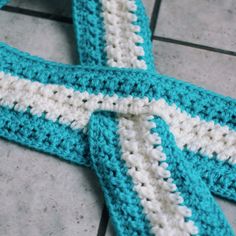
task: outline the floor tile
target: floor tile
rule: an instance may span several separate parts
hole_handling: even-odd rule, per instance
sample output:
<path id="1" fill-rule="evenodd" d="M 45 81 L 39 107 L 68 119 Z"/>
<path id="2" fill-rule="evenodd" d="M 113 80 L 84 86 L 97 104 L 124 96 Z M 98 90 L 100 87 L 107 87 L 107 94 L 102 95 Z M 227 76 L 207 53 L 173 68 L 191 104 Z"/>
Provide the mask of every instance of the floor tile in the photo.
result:
<path id="1" fill-rule="evenodd" d="M 65 236 L 79 235 L 88 236 L 96 235 L 101 216 L 102 204 L 101 192 L 95 177 L 93 173 L 87 169 L 70 164 L 50 156 L 38 153 L 0 139 L 0 231 L 0 235 L 11 236 L 33 235 L 38 236 L 46 235 Z"/>
<path id="2" fill-rule="evenodd" d="M 106 235 L 104 236 L 115 236 L 115 232 L 112 223 L 111 225 L 111 220 L 109 220 L 108 227 L 107 228 Z"/>
<path id="3" fill-rule="evenodd" d="M 153 8 L 155 0 L 143 0 L 143 3 L 146 9 L 147 14 L 149 17 L 150 19 L 151 17 Z"/>
<path id="4" fill-rule="evenodd" d="M 218 198 L 216 198 L 222 209 L 229 221 L 229 222 L 231 225 L 235 233 L 236 233 L 236 204 L 232 202 L 226 201 L 222 199 Z"/>
<path id="5" fill-rule="evenodd" d="M 71 0 L 49 0 L 51 1 L 45 0 L 11 0 L 8 5 L 18 7 L 32 10 L 39 11 L 46 13 L 50 13 L 58 15 L 67 16 L 71 16 Z"/>
<path id="6" fill-rule="evenodd" d="M 192 0 L 163 0 L 161 6 L 158 22 L 156 29 L 155 35 L 167 37 L 210 46 L 230 50 L 236 51 L 236 40 L 235 42 L 236 34 L 236 0 L 202 0 L 198 1 Z"/>
<path id="7" fill-rule="evenodd" d="M 174 44 L 155 41 L 153 45 L 157 68 L 160 72 L 197 85 L 224 95 L 227 96 L 236 97 L 236 82 L 235 78 L 236 72 L 236 57 L 226 55 L 208 51 L 193 48 L 184 46 L 181 46 Z"/>
<path id="8" fill-rule="evenodd" d="M 65 24 L 49 20 L 42 19 L 35 17 L 27 16 L 19 14 L 9 13 L 4 11 L 0 11 L 0 41 L 6 42 L 12 46 L 24 51 L 28 52 L 34 55 L 42 57 L 49 60 L 71 64 L 75 64 L 77 60 L 76 52 L 75 47 L 75 43 L 73 30 L 73 26 L 69 24 Z"/>

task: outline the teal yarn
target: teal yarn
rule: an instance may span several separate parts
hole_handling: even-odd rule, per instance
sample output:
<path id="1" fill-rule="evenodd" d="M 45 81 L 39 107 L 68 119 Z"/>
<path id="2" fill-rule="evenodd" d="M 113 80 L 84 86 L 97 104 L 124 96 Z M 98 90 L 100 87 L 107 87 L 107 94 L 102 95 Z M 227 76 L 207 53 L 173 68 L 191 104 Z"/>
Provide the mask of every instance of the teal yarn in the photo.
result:
<path id="1" fill-rule="evenodd" d="M 103 20 L 100 14 L 101 10 L 101 3 L 96 0 L 73 0 L 73 20 L 77 44 L 77 50 L 79 54 L 80 64 L 85 65 L 103 66 L 107 66 L 107 57 L 105 49 L 106 47 L 105 37 L 106 33 L 104 27 Z M 147 70 L 155 71 L 155 67 L 154 58 L 152 52 L 151 36 L 151 32 L 148 26 L 149 22 L 147 15 L 145 14 L 145 10 L 141 0 L 136 0 L 137 8 L 136 12 L 138 19 L 135 24 L 140 27 L 140 32 L 138 33 L 142 38 L 146 39 L 142 44 L 145 52 L 146 52 L 144 56 L 139 58 L 145 60 L 147 64 Z"/>
<path id="2" fill-rule="evenodd" d="M 221 161 L 216 159 L 216 157 L 209 161 L 209 158 L 199 153 L 195 153 L 190 151 L 185 148 L 182 153 L 183 153 L 185 159 L 190 163 L 191 163 L 194 168 L 199 174 L 207 185 L 211 192 L 217 195 L 227 199 L 232 200 L 236 202 L 236 165 L 232 165 L 226 162 Z"/>
<path id="3" fill-rule="evenodd" d="M 1 8 L 10 1 L 8 0 L 0 0 L 0 8 Z"/>
<path id="4" fill-rule="evenodd" d="M 44 61 L 38 58 L 21 52 L 4 44 L 0 43 L 0 70 L 6 73 L 45 84 L 54 84 L 63 85 L 68 88 L 72 88 L 76 91 L 84 92 L 86 91 L 92 94 L 96 94 L 100 93 L 111 96 L 115 94 L 122 98 L 130 96 L 141 98 L 147 97 L 150 100 L 164 98 L 169 105 L 176 104 L 182 111 L 186 111 L 193 117 L 197 116 L 207 121 L 213 121 L 217 124 L 229 126 L 232 130 L 236 130 L 236 121 L 235 117 L 236 111 L 236 102 L 233 98 L 223 96 L 188 83 L 183 82 L 167 76 L 147 72 L 137 69 L 122 69 L 102 67 L 97 66 L 93 67 L 85 66 L 71 66 Z"/>
<path id="5" fill-rule="evenodd" d="M 158 133 L 162 140 L 162 147 L 167 156 L 167 162 L 173 178 L 178 188 L 181 193 L 181 196 L 185 199 L 184 204 L 188 206 L 192 211 L 193 213 L 190 219 L 194 221 L 198 225 L 199 231 L 199 235 L 216 235 L 220 236 L 229 235 L 227 236 L 234 235 L 232 229 L 230 229 L 226 220 L 223 215 L 221 210 L 218 206 L 211 194 L 205 183 L 196 170 L 195 163 L 185 160 L 186 157 L 176 145 L 173 136 L 169 130 L 168 126 L 160 117 L 155 117 L 154 121 L 157 125 L 156 128 L 152 129 L 152 133 Z M 189 198 L 189 194 L 191 194 L 191 198 Z"/>
<path id="6" fill-rule="evenodd" d="M 183 235 L 233 235 L 232 231 L 219 207 L 214 201 L 210 192 L 232 200 L 236 202 L 236 188 L 235 184 L 236 164 L 228 162 L 231 156 L 222 158 L 229 148 L 236 150 L 232 144 L 236 128 L 236 99 L 225 97 L 184 82 L 157 73 L 155 69 L 147 17 L 144 12 L 144 8 L 140 0 L 132 1 L 120 11 L 124 15 L 137 16 L 137 21 L 122 22 L 121 33 L 112 31 L 120 27 L 119 23 L 123 18 L 117 19 L 116 3 L 125 4 L 118 1 L 73 0 L 73 19 L 81 65 L 67 65 L 48 61 L 20 51 L 0 42 L 0 136 L 4 138 L 43 152 L 54 155 L 70 162 L 92 168 L 99 180 L 117 235 L 167 235 L 172 230 L 183 230 Z M 192 135 L 201 133 L 206 123 L 211 124 L 205 131 L 210 143 L 216 140 L 221 148 L 221 143 L 217 138 L 232 136 L 225 145 L 225 150 L 211 153 L 203 154 L 207 142 L 201 147 L 192 151 L 190 145 L 185 145 L 180 149 L 178 139 L 179 130 L 189 127 L 193 129 Z M 184 199 L 183 203 L 177 203 L 175 199 L 177 192 L 168 190 L 165 196 L 167 203 L 165 204 L 158 188 L 153 196 L 146 185 L 149 179 L 141 171 L 142 167 L 150 174 L 157 173 L 156 179 L 150 178 L 153 189 L 157 182 L 162 181 L 168 186 L 169 177 L 159 177 L 169 171 L 180 195 Z M 139 127 L 140 134 L 148 136 L 146 140 L 152 142 L 154 134 L 162 138 L 162 144 L 139 143 L 137 150 L 135 143 L 129 143 L 135 132 L 132 128 L 134 116 L 138 119 L 146 115 L 154 115 L 155 119 L 150 122 L 148 132 L 142 133 L 146 123 Z M 152 109 L 140 113 L 139 106 L 131 115 L 129 107 L 140 104 L 135 101 L 145 102 L 143 109 L 149 108 L 156 101 L 164 100 L 167 104 L 161 117 L 152 114 Z M 166 161 L 153 163 L 141 163 L 142 154 L 149 160 L 153 155 L 150 150 L 155 147 L 160 149 L 166 157 Z M 36 99 L 32 105 L 27 105 L 28 100 L 19 94 L 23 91 L 26 96 L 32 87 L 43 101 L 40 105 Z M 192 210 L 192 215 L 188 216 L 184 213 L 181 219 L 178 210 L 180 206 Z M 51 100 L 62 105 L 57 109 L 53 106 L 48 110 L 41 110 L 50 106 Z M 76 128 L 72 126 L 74 121 L 81 120 L 88 122 Z M 73 105 L 72 98 L 86 94 L 87 98 L 82 98 Z M 90 114 L 90 107 L 98 104 L 107 103 L 101 108 L 92 109 Z M 69 116 L 74 116 L 79 113 L 78 120 L 65 121 Z M 140 147 L 142 152 L 137 153 L 135 163 L 130 159 Z M 191 123 L 193 119 L 201 124 L 198 130 L 194 130 L 195 123 Z M 125 128 L 119 127 L 124 116 L 127 122 Z M 112 34 L 117 34 L 119 43 L 112 41 Z M 190 219 L 198 229 L 198 234 L 191 224 L 186 224 Z M 179 117 L 178 112 L 189 115 L 187 118 Z M 135 27 L 136 32 L 131 34 L 128 29 Z M 173 124 L 179 120 L 177 132 Z M 170 208 L 177 214 L 170 217 Z M 111 25 L 106 25 L 105 16 L 110 21 Z M 175 112 L 166 115 L 171 107 Z M 220 133 L 221 127 L 225 127 L 225 133 Z M 192 141 L 193 146 L 202 140 Z M 13 90 L 17 96 L 9 96 Z M 42 86 L 41 90 L 36 90 L 36 86 Z M 190 133 L 185 133 L 187 141 Z M 143 38 L 142 43 L 135 39 Z M 174 227 L 169 229 L 167 222 Z M 59 103 L 62 96 L 64 103 Z M 167 168 L 160 166 L 167 163 Z M 168 202 L 171 196 L 173 203 Z M 65 97 L 63 92 L 70 94 Z M 56 117 L 49 112 L 55 112 Z M 90 106 L 83 106 L 91 102 Z M 111 65 L 110 61 L 116 63 Z M 153 110 L 159 106 L 155 105 Z M 155 123 L 156 127 L 151 127 Z M 14 87 L 15 82 L 18 86 Z"/>
<path id="7" fill-rule="evenodd" d="M 111 217 L 117 233 L 117 235 L 130 235 L 134 236 L 143 235 L 150 235 L 150 226 L 148 221 L 143 213 L 143 209 L 140 203 L 140 200 L 133 188 L 134 188 L 131 177 L 127 173 L 128 170 L 123 159 L 121 159 L 121 152 L 119 142 L 119 136 L 117 133 L 118 123 L 116 119 L 116 115 L 114 113 L 104 112 L 99 112 L 92 115 L 89 125 L 89 143 L 92 166 L 98 177 L 109 211 Z"/>
<path id="8" fill-rule="evenodd" d="M 102 65 L 106 66 L 106 55 L 104 50 L 105 46 L 104 37 L 105 33 L 101 16 L 99 15 L 101 4 L 97 1 L 83 1 L 73 0 L 73 20 L 76 38 L 77 40 L 77 50 L 80 56 L 80 64 L 85 65 Z M 77 138 L 74 138 L 74 135 L 69 134 L 61 135 L 67 137 L 71 137 L 70 139 L 65 138 L 63 142 L 69 142 L 64 146 L 69 146 L 70 140 L 77 142 L 77 146 L 79 147 L 79 152 L 73 152 L 78 155 L 76 157 L 72 154 L 68 156 L 68 150 L 63 150 L 59 151 L 58 149 L 53 150 L 43 142 L 37 142 L 37 140 L 28 140 L 24 137 L 22 141 L 19 136 L 16 137 L 14 133 L 14 128 L 12 132 L 2 132 L 2 136 L 16 142 L 21 143 L 39 151 L 45 151 L 50 154 L 52 154 L 81 165 L 89 166 L 88 158 L 86 156 L 87 142 L 83 141 L 86 139 L 84 134 L 77 133 Z M 20 67 L 18 70 L 18 66 L 13 66 L 16 72 L 7 69 L 6 71 L 14 74 L 18 76 L 28 76 L 32 81 L 36 78 L 35 74 L 40 76 L 42 71 L 50 65 L 55 69 L 54 79 L 55 83 L 60 84 L 60 78 L 56 74 L 56 66 L 66 69 L 70 68 L 72 72 L 76 67 L 47 61 L 12 48 L 0 42 L 0 46 L 8 52 L 0 51 L 4 59 L 8 58 L 15 60 L 29 59 L 38 64 L 33 68 L 29 65 L 30 61 L 22 64 L 22 66 L 17 63 Z M 140 34 L 146 39 L 150 38 L 150 31 L 148 27 L 148 22 L 144 8 L 140 1 L 139 3 L 138 9 L 139 19 L 142 18 L 140 25 L 142 30 Z M 58 133 L 65 134 L 65 128 L 68 132 L 75 133 L 69 129 L 59 124 L 56 127 L 53 122 L 43 120 L 44 126 L 40 129 L 50 130 L 51 136 L 55 136 L 54 140 L 58 140 L 58 137 L 54 134 Z M 19 116 L 27 116 L 27 114 L 21 114 L 11 109 L 5 107 L 1 113 L 3 115 L 0 118 L 9 117 L 9 113 L 13 113 L 11 120 L 16 116 L 16 120 L 20 119 Z M 36 128 L 38 125 L 36 121 L 42 119 L 39 117 L 32 119 L 33 115 L 28 115 L 29 123 L 32 123 Z M 150 40 L 145 40 L 145 47 L 147 47 L 146 51 L 151 51 L 151 44 Z M 25 68 L 32 68 L 26 74 L 22 74 Z M 24 126 L 20 129 L 24 132 L 30 131 Z M 38 81 L 49 82 L 43 78 Z M 50 123 L 50 129 L 48 129 L 47 123 Z M 153 54 L 149 53 L 151 58 Z M 155 65 L 152 61 L 152 67 Z M 45 79 L 48 76 L 46 72 Z M 67 70 L 66 73 L 69 75 Z"/>
<path id="9" fill-rule="evenodd" d="M 36 150 L 62 158 L 64 160 L 77 164 L 85 166 L 90 166 L 88 155 L 87 137 L 82 130 L 73 130 L 67 126 L 54 122 L 48 120 L 42 117 L 38 117 L 25 112 L 18 112 L 11 108 L 5 107 L 0 107 L 0 136 L 8 140 L 13 141 Z"/>
<path id="10" fill-rule="evenodd" d="M 93 65 L 98 66 L 96 65 L 107 66 L 106 60 L 107 61 L 105 50 L 104 51 L 105 45 L 105 31 L 102 18 L 100 14 L 101 10 L 101 3 L 96 0 L 73 0 L 73 22 L 77 44 L 77 49 L 79 56 L 81 65 Z"/>

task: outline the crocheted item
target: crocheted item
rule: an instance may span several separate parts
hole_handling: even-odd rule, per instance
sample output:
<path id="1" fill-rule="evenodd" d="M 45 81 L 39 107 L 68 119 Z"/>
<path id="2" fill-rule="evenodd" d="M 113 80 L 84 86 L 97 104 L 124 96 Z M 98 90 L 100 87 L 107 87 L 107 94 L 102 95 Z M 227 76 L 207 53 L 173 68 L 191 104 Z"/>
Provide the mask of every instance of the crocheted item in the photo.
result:
<path id="1" fill-rule="evenodd" d="M 101 185 L 117 235 L 234 235 L 220 209 L 212 197 L 210 191 L 221 196 L 236 201 L 236 101 L 160 74 L 155 72 L 147 18 L 140 0 L 80 0 L 73 0 L 73 17 L 82 65 L 72 66 L 46 61 L 0 43 L 0 136 L 38 150 L 49 153 L 78 164 L 91 167 L 97 175 Z"/>
<path id="2" fill-rule="evenodd" d="M 192 165 L 185 160 L 180 150 L 176 147 L 173 136 L 169 131 L 165 122 L 161 119 L 157 117 L 148 117 L 148 121 L 145 117 L 122 117 L 117 120 L 115 114 L 104 114 L 100 113 L 92 117 L 89 128 L 89 133 L 91 156 L 95 170 L 99 177 L 110 213 L 113 219 L 113 223 L 116 227 L 118 234 L 125 235 L 227 235 L 233 235 L 225 220 L 221 211 L 218 207 L 205 184 L 193 169 Z M 138 194 L 140 201 L 136 200 L 136 195 L 130 197 L 132 190 Z M 150 233 L 147 234 L 147 225 L 146 220 L 149 221 Z M 130 180 L 125 173 L 132 177 Z M 139 212 L 145 212 L 145 216 Z"/>

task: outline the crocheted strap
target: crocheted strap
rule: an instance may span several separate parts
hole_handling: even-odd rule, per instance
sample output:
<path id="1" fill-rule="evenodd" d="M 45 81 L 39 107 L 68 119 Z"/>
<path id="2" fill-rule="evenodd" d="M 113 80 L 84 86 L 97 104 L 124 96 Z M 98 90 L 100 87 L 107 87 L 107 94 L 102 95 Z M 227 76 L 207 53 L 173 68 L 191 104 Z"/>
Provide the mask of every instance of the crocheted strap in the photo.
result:
<path id="1" fill-rule="evenodd" d="M 185 157 L 196 169 L 207 183 L 212 192 L 219 195 L 236 201 L 236 184 L 235 180 L 236 176 L 236 165 L 231 164 L 235 164 L 236 154 L 233 152 L 235 144 L 235 138 L 231 135 L 225 135 L 228 134 L 227 128 L 222 130 L 218 125 L 214 126 L 212 122 L 221 122 L 227 117 L 227 118 L 231 117 L 230 122 L 224 123 L 234 130 L 235 130 L 235 106 L 236 108 L 234 101 L 228 109 L 226 103 L 216 102 L 219 99 L 211 98 L 210 100 L 207 94 L 206 101 L 196 94 L 189 100 L 190 93 L 192 93 L 191 89 L 185 87 L 181 92 L 184 99 L 189 101 L 186 102 L 187 106 L 180 108 L 184 111 L 187 109 L 194 118 L 189 118 L 180 112 L 174 112 L 175 108 L 169 109 L 165 106 L 162 107 L 163 115 L 170 126 L 171 130 L 175 136 L 178 146 L 182 150 Z M 148 31 L 148 24 L 143 23 L 140 32 L 147 31 L 146 37 L 144 37 L 146 42 L 149 42 L 150 35 Z M 108 53 L 107 56 L 108 65 L 112 66 L 114 58 L 116 58 L 116 53 Z M 143 13 L 138 14 L 144 8 L 140 7 L 140 1 L 136 1 L 136 5 L 139 7 L 136 13 L 139 23 L 142 18 Z M 105 46 L 104 50 L 99 51 L 94 55 L 101 55 L 107 50 L 101 36 L 100 44 L 100 48 Z M 168 97 L 172 97 L 174 86 L 170 85 L 169 90 L 164 96 Z M 150 55 L 151 51 L 151 47 L 145 47 L 145 55 Z M 114 19 L 111 13 L 109 16 L 112 20 L 111 24 L 107 24 L 107 28 L 113 23 Z M 214 111 L 212 102 L 218 105 L 218 109 Z M 201 114 L 193 112 L 195 110 L 202 110 Z M 129 53 L 123 55 L 130 59 Z M 177 101 L 174 103 L 179 105 L 183 102 Z M 91 28 L 90 32 L 98 32 Z M 210 122 L 201 122 L 205 119 Z M 114 7 L 112 5 L 112 9 L 106 8 L 112 11 Z M 92 55 L 92 52 L 88 50 L 88 53 Z M 201 109 L 201 103 L 204 109 Z M 228 111 L 232 112 L 230 116 Z M 97 63 L 99 61 L 94 58 Z M 169 81 L 165 81 L 166 85 Z M 216 121 L 215 117 L 219 117 Z M 146 62 L 148 57 L 145 57 Z M 107 40 L 110 36 L 108 34 Z M 229 162 L 224 160 L 231 160 Z M 100 29 L 106 29 L 104 27 Z M 143 84 L 140 80 L 139 82 Z"/>
<path id="2" fill-rule="evenodd" d="M 148 235 L 154 232 L 161 236 L 165 226 L 165 234 L 173 229 L 194 235 L 198 230 L 209 235 L 231 235 L 230 230 L 221 214 L 198 175 L 193 175 L 191 153 L 195 154 L 197 159 L 206 161 L 194 166 L 200 168 L 196 173 L 200 173 L 213 192 L 236 200 L 235 171 L 235 156 L 236 104 L 234 99 L 226 98 L 168 77 L 151 73 L 154 64 L 151 58 L 150 40 L 144 32 L 148 25 L 142 25 L 142 7 L 139 0 L 133 1 L 114 0 L 90 1 L 74 1 L 75 22 L 78 42 L 82 41 L 81 60 L 83 64 L 95 66 L 90 68 L 77 66 L 73 67 L 46 62 L 0 44 L 0 80 L 1 86 L 0 135 L 6 138 L 87 166 L 91 165 L 90 160 L 101 182 L 113 221 L 120 235 L 132 235 L 136 232 Z M 170 134 L 158 118 L 154 118 L 153 126 L 146 125 L 147 120 L 139 125 L 139 121 L 133 120 L 132 116 L 137 114 L 141 116 L 149 114 L 157 115 L 165 121 L 174 135 L 175 142 L 170 138 Z M 88 151 L 86 126 L 92 114 L 90 146 L 92 157 L 88 160 Z M 93 114 L 97 110 L 110 110 L 127 116 L 120 116 L 118 121 L 108 113 Z M 96 66 L 104 64 L 113 67 L 127 67 L 145 69 L 146 71 L 132 69 L 113 69 Z M 158 173 L 158 181 L 149 181 L 154 168 Z M 214 228 L 212 221 L 201 211 L 205 208 L 209 209 L 209 214 L 216 223 Z M 146 140 L 159 148 L 146 150 Z M 156 197 L 154 184 L 159 184 L 161 195 Z M 157 140 L 150 134 L 145 140 L 140 140 L 152 131 L 158 136 Z M 163 207 L 161 200 L 163 196 L 168 200 L 167 206 Z M 191 166 L 185 165 L 184 151 Z M 208 179 L 202 168 L 211 173 Z M 138 158 L 132 159 L 131 148 Z M 190 192 L 194 195 L 189 199 L 186 192 Z M 131 163 L 136 167 L 129 171 Z M 141 168 L 144 175 L 137 174 Z M 79 24 L 84 21 L 88 27 Z M 139 144 L 131 145 L 130 140 Z M 152 192 L 146 191 L 146 185 Z M 209 233 L 205 232 L 209 224 Z M 157 159 L 154 164 L 152 157 Z M 174 177 L 172 182 L 169 174 Z M 220 230 L 219 224 L 224 224 Z M 182 208 L 181 201 L 185 200 Z M 179 219 L 175 223 L 172 219 Z M 177 187 L 178 192 L 172 188 Z M 217 165 L 224 168 L 216 168 Z M 161 190 L 163 186 L 166 192 Z M 179 191 L 181 197 L 177 197 Z M 141 136 L 138 131 L 143 132 Z M 171 205 L 170 201 L 176 203 Z"/>
<path id="3" fill-rule="evenodd" d="M 81 64 L 85 65 L 108 66 L 126 68 L 140 68 L 144 69 L 155 70 L 154 59 L 152 54 L 151 35 L 149 28 L 149 23 L 141 0 L 131 0 L 127 1 L 121 0 L 73 0 L 73 18 L 77 42 L 77 49 L 79 52 Z"/>
<path id="4" fill-rule="evenodd" d="M 30 67 L 26 68 L 20 57 L 18 61 L 15 57 L 6 58 L 3 56 L 0 65 L 2 69 L 8 71 L 1 74 L 1 85 L 3 90 L 1 104 L 10 106 L 19 111 L 27 111 L 39 116 L 42 116 L 46 112 L 46 118 L 68 125 L 74 128 L 83 128 L 87 123 L 92 112 L 98 109 L 109 110 L 123 113 L 140 114 L 154 114 L 162 116 L 168 123 L 171 127 L 171 130 L 175 135 L 178 145 L 182 148 L 186 147 L 195 152 L 198 151 L 204 155 L 208 155 L 214 157 L 216 151 L 218 160 L 224 160 L 234 164 L 236 160 L 235 150 L 234 146 L 235 142 L 235 120 L 234 116 L 236 108 L 235 101 L 231 99 L 222 97 L 191 85 L 163 76 L 159 76 L 145 72 L 130 70 L 119 70 L 103 68 L 98 69 L 92 68 L 77 67 L 74 73 L 66 74 L 63 67 L 56 68 L 47 64 L 39 70 L 35 61 L 29 61 Z M 20 72 L 24 77 L 20 79 L 12 74 Z M 70 103 L 75 100 L 74 106 L 67 108 L 66 103 Z M 19 95 L 12 97 L 11 92 L 13 90 Z M 80 109 L 75 112 L 76 108 L 76 104 L 81 104 Z M 30 74 L 30 78 L 34 83 L 27 79 L 28 74 Z M 32 71 L 38 75 L 32 77 Z M 211 145 L 211 141 L 218 146 Z M 59 71 L 61 77 L 57 76 Z M 209 137 L 216 137 L 216 140 Z M 28 95 L 32 99 L 27 99 Z M 66 108 L 58 109 L 62 106 Z M 20 69 L 23 65 L 24 70 Z M 69 98 L 67 94 L 71 94 Z M 37 98 L 41 95 L 41 99 Z"/>
<path id="5" fill-rule="evenodd" d="M 101 112 L 92 115 L 89 125 L 89 141 L 92 165 L 94 168 L 101 184 L 117 235 L 196 235 L 210 235 L 229 236 L 234 234 L 231 229 L 207 188 L 198 174 L 193 168 L 184 158 L 181 151 L 177 147 L 173 137 L 164 121 L 157 117 L 152 117 L 142 116 L 121 116 L 117 119 L 115 113 L 109 113 Z"/>
<path id="6" fill-rule="evenodd" d="M 234 148 L 235 143 L 234 139 L 228 137 L 227 140 L 220 138 L 220 129 L 209 123 L 205 123 L 198 120 L 199 114 L 192 114 L 194 101 L 198 101 L 197 107 L 201 102 L 207 110 L 206 104 L 212 101 L 216 102 L 215 99 L 207 100 L 203 101 L 201 97 L 196 97 L 189 103 L 192 115 L 197 116 L 197 119 L 185 119 L 183 114 L 174 112 L 174 109 L 169 109 L 169 113 L 167 107 L 163 107 L 163 114 L 171 125 L 171 130 L 175 136 L 178 145 L 182 150 L 189 162 L 193 163 L 196 168 L 207 183 L 209 187 L 214 193 L 236 201 L 236 183 L 234 180 L 236 177 L 236 165 L 233 166 L 229 163 L 223 161 L 229 158 L 234 159 L 235 154 L 231 152 Z M 83 32 L 79 38 L 87 45 L 93 44 L 92 47 L 85 47 L 81 50 L 91 56 L 87 58 L 81 52 L 81 56 L 85 58 L 85 63 L 90 64 L 90 58 L 92 64 L 104 65 L 108 64 L 110 66 L 117 65 L 114 61 L 117 56 L 117 44 L 113 48 L 111 43 L 120 42 L 119 38 L 119 25 L 111 26 L 117 23 L 115 16 L 117 15 L 115 11 L 114 2 L 110 1 L 110 5 L 107 7 L 106 1 L 102 1 L 103 5 L 98 1 L 94 2 L 90 1 L 90 11 L 85 7 L 80 7 L 86 5 L 80 1 L 79 8 L 80 12 L 84 12 L 84 19 L 77 22 L 84 22 L 80 25 L 75 22 L 75 26 L 79 29 L 78 33 Z M 148 61 L 152 52 L 150 44 L 150 34 L 147 21 L 145 21 L 143 8 L 139 1 L 136 1 L 137 10 L 136 11 L 137 21 L 141 28 L 141 34 L 145 40 L 144 47 L 145 57 L 144 59 L 151 68 L 153 68 L 154 63 Z M 212 105 L 209 106 L 211 117 L 201 116 L 200 114 L 200 119 L 206 119 L 210 121 L 213 117 L 217 117 L 222 112 L 225 114 L 221 116 L 220 120 L 224 120 L 228 116 L 226 110 L 230 110 L 235 115 L 235 103 L 231 108 L 227 109 L 225 105 L 219 106 L 218 115 L 212 111 Z M 92 15 L 96 15 L 97 10 L 103 12 L 104 19 L 109 19 L 102 24 L 100 16 L 90 18 L 86 16 L 86 12 L 91 14 L 91 9 L 95 9 Z M 187 93 L 183 96 L 186 100 L 190 92 L 188 88 L 184 89 Z M 234 120 L 233 115 L 231 124 L 227 122 L 230 127 L 234 129 Z M 129 53 L 124 52 L 123 55 L 130 60 Z M 170 88 L 170 93 L 166 96 L 171 96 L 174 91 Z M 126 62 L 121 66 L 125 67 L 130 64 Z M 222 130 L 222 134 L 226 134 L 227 130 Z M 86 20 L 94 22 L 85 24 Z M 124 28 L 120 31 L 125 35 Z M 113 39 L 110 33 L 115 33 Z M 124 27 L 127 31 L 130 27 Z M 122 25 L 127 25 L 124 21 Z M 107 37 L 103 37 L 104 32 Z M 95 22 L 99 23 L 96 26 Z M 96 31 L 96 28 L 101 29 Z M 86 33 L 89 33 L 87 38 Z M 118 31 L 114 30 L 115 27 Z M 222 146 L 223 143 L 227 144 Z M 98 7 L 95 7 L 96 3 Z M 179 101 L 175 101 L 179 104 Z"/>

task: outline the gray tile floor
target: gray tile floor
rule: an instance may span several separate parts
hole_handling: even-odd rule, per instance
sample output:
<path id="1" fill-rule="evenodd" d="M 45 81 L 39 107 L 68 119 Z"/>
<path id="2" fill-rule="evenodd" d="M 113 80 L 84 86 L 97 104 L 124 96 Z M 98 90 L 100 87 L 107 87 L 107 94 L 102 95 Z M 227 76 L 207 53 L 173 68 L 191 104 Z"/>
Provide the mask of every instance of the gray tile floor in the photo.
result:
<path id="1" fill-rule="evenodd" d="M 102 194 L 95 177 L 89 170 L 69 164 L 54 158 L 24 148 L 0 139 L 0 235 L 9 236 L 51 236 L 97 235 L 102 213 L 103 205 Z M 157 68 L 161 72 L 229 96 L 236 97 L 236 46 L 235 42 L 236 34 L 236 2 L 232 0 L 203 0 L 199 1 L 189 0 L 164 0 L 161 4 L 158 21 L 154 35 L 153 47 Z M 0 40 L 8 43 L 20 49 L 42 57 L 46 59 L 72 64 L 76 64 L 75 44 L 73 34 L 73 29 L 71 24 L 5 11 L 0 11 Z M 8 6 L 33 10 L 60 16 L 70 17 L 70 6 L 67 0 L 13 0 Z M 236 232 L 236 204 L 217 199 L 233 227 Z M 150 18 L 155 0 L 144 0 Z M 114 235 L 112 227 L 109 223 L 106 236 Z M 212 48 L 199 49 L 199 45 L 207 46 Z M 220 54 L 214 49 L 225 49 Z"/>
<path id="2" fill-rule="evenodd" d="M 236 51 L 236 43 L 235 39 L 236 33 L 236 0 L 202 0 L 198 1 L 194 0 L 162 0 L 161 9 L 155 34 L 176 39 L 197 43 L 224 49 Z"/>

